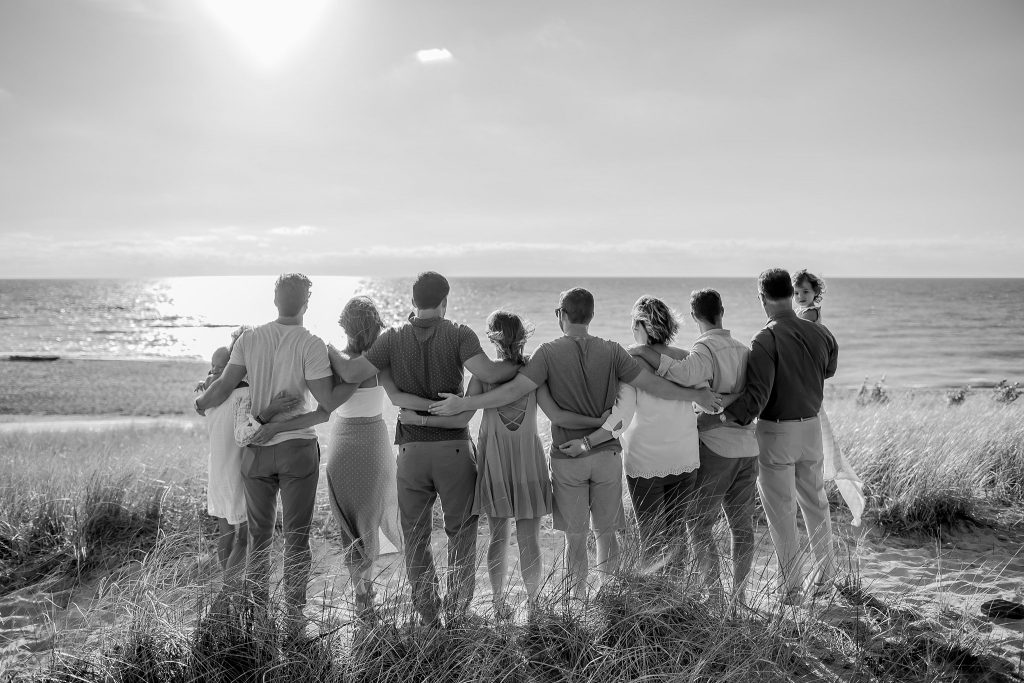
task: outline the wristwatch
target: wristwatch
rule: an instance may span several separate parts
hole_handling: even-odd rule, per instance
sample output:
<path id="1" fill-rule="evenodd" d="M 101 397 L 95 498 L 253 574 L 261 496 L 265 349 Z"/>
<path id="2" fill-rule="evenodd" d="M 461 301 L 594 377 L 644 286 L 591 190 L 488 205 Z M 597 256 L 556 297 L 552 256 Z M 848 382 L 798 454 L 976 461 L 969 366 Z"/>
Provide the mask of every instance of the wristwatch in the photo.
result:
<path id="1" fill-rule="evenodd" d="M 260 424 L 261 425 L 266 425 L 267 421 L 261 418 L 259 413 L 258 413 L 254 415 L 253 416 L 254 420 Z"/>

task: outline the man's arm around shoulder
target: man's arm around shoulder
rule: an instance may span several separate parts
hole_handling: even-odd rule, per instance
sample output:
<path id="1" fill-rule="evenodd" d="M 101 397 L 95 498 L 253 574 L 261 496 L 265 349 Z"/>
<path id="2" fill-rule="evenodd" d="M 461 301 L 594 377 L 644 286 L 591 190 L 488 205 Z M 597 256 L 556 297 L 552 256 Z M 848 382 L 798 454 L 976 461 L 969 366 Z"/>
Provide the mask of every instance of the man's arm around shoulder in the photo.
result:
<path id="1" fill-rule="evenodd" d="M 244 366 L 229 364 L 218 379 L 214 381 L 206 391 L 196 399 L 195 405 L 198 410 L 206 410 L 218 406 L 223 403 L 244 378 L 246 370 Z"/>
<path id="2" fill-rule="evenodd" d="M 335 382 L 333 375 L 313 380 L 306 380 L 307 387 L 321 408 L 329 413 L 333 411 L 351 397 L 359 386 L 355 383 Z"/>
<path id="3" fill-rule="evenodd" d="M 512 379 L 520 367 L 508 361 L 495 361 L 491 359 L 484 353 L 480 353 L 464 361 L 464 366 L 476 377 L 488 384 L 502 384 Z"/>

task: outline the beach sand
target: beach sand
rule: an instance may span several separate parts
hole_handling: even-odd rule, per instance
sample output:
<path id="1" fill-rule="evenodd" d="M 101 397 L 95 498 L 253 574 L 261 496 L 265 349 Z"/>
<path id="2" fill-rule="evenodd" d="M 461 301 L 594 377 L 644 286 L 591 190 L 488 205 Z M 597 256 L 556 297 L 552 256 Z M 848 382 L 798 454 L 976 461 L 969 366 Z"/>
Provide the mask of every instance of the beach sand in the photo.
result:
<path id="1" fill-rule="evenodd" d="M 985 639 L 981 647 L 1020 670 L 1024 649 L 1024 621 L 986 618 L 979 613 L 979 604 L 994 597 L 1024 601 L 1024 524 L 1018 517 L 997 528 L 964 528 L 933 538 L 924 536 L 896 537 L 870 526 L 851 528 L 847 511 L 840 509 L 834 513 L 840 553 L 847 571 L 866 592 L 893 606 L 911 624 L 943 623 L 948 629 L 969 628 Z M 137 430 L 169 423 L 201 428 L 201 421 L 187 411 L 193 383 L 205 374 L 206 363 L 107 361 L 57 361 L 53 363 L 0 362 L 0 413 L 6 413 L 0 431 L 24 430 L 57 431 L 131 428 Z M 0 597 L 0 671 L 19 671 L 46 663 L 55 651 L 75 652 L 112 642 L 125 627 L 124 599 L 137 587 L 144 566 L 136 564 L 107 576 L 98 576 L 79 586 L 45 580 Z M 327 502 L 325 478 L 321 477 L 314 531 L 315 576 L 310 591 L 309 613 L 349 615 L 352 598 Z M 172 605 L 187 618 L 207 586 L 217 586 L 219 574 L 212 548 L 202 556 L 179 558 L 181 586 L 167 586 L 158 604 Z M 774 572 L 770 540 L 762 519 L 751 595 L 769 595 Z M 809 615 L 840 627 L 864 611 L 838 598 L 805 608 L 802 619 Z M 378 579 L 386 585 L 381 594 L 408 594 L 400 554 L 390 554 L 378 561 Z M 486 523 L 482 521 L 478 538 L 477 609 L 487 611 L 490 591 L 485 564 L 487 536 Z M 546 523 L 541 535 L 546 569 L 559 568 L 563 538 Z M 433 538 L 436 559 L 443 565 L 445 534 L 436 529 Z M 329 426 L 319 428 L 325 456 L 329 449 Z M 513 588 L 513 598 L 524 599 L 522 588 Z M 518 554 L 513 546 L 508 554 L 513 566 Z M 512 587 L 520 586 L 517 572 L 513 571 Z M 394 409 L 385 418 L 394 425 Z"/>

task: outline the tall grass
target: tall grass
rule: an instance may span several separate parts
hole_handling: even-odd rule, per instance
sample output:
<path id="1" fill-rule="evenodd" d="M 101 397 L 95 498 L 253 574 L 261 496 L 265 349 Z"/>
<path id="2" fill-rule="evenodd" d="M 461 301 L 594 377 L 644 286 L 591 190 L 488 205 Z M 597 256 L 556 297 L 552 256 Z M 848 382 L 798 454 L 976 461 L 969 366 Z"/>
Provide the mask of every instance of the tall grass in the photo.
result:
<path id="1" fill-rule="evenodd" d="M 74 583 L 100 570 L 110 570 L 152 549 L 161 530 L 169 531 L 193 524 L 203 503 L 202 488 L 205 472 L 203 435 L 186 423 L 181 427 L 105 430 L 97 432 L 22 432 L 0 433 L 0 452 L 6 475 L 0 487 L 0 594 L 47 579 L 53 588 Z"/>
<path id="2" fill-rule="evenodd" d="M 864 483 L 871 505 L 871 518 L 891 530 L 935 532 L 943 527 L 968 522 L 991 522 L 993 507 L 1018 506 L 1024 501 L 1024 406 L 1020 403 L 999 403 L 985 394 L 968 395 L 961 403 L 951 404 L 941 395 L 903 393 L 884 403 L 868 402 L 860 406 L 852 396 L 825 400 L 839 443 Z"/>

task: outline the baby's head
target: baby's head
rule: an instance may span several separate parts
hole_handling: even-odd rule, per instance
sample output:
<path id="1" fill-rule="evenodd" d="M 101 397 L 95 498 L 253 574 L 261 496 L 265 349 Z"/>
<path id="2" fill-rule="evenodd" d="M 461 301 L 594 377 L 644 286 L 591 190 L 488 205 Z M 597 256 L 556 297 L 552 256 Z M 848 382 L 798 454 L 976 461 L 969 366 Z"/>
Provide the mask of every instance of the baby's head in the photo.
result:
<path id="1" fill-rule="evenodd" d="M 795 302 L 799 307 L 809 307 L 820 303 L 825 292 L 826 288 L 824 280 L 805 269 L 802 269 L 795 272 L 792 278 L 794 288 Z"/>
<path id="2" fill-rule="evenodd" d="M 517 365 L 523 365 L 526 361 L 524 353 L 525 343 L 534 331 L 532 326 L 515 313 L 501 310 L 497 310 L 490 314 L 487 321 L 487 337 L 495 344 L 499 358 L 503 360 L 507 360 Z"/>
<path id="3" fill-rule="evenodd" d="M 212 379 L 217 379 L 222 374 L 230 359 L 230 350 L 226 347 L 220 347 L 212 354 L 209 375 Z"/>

